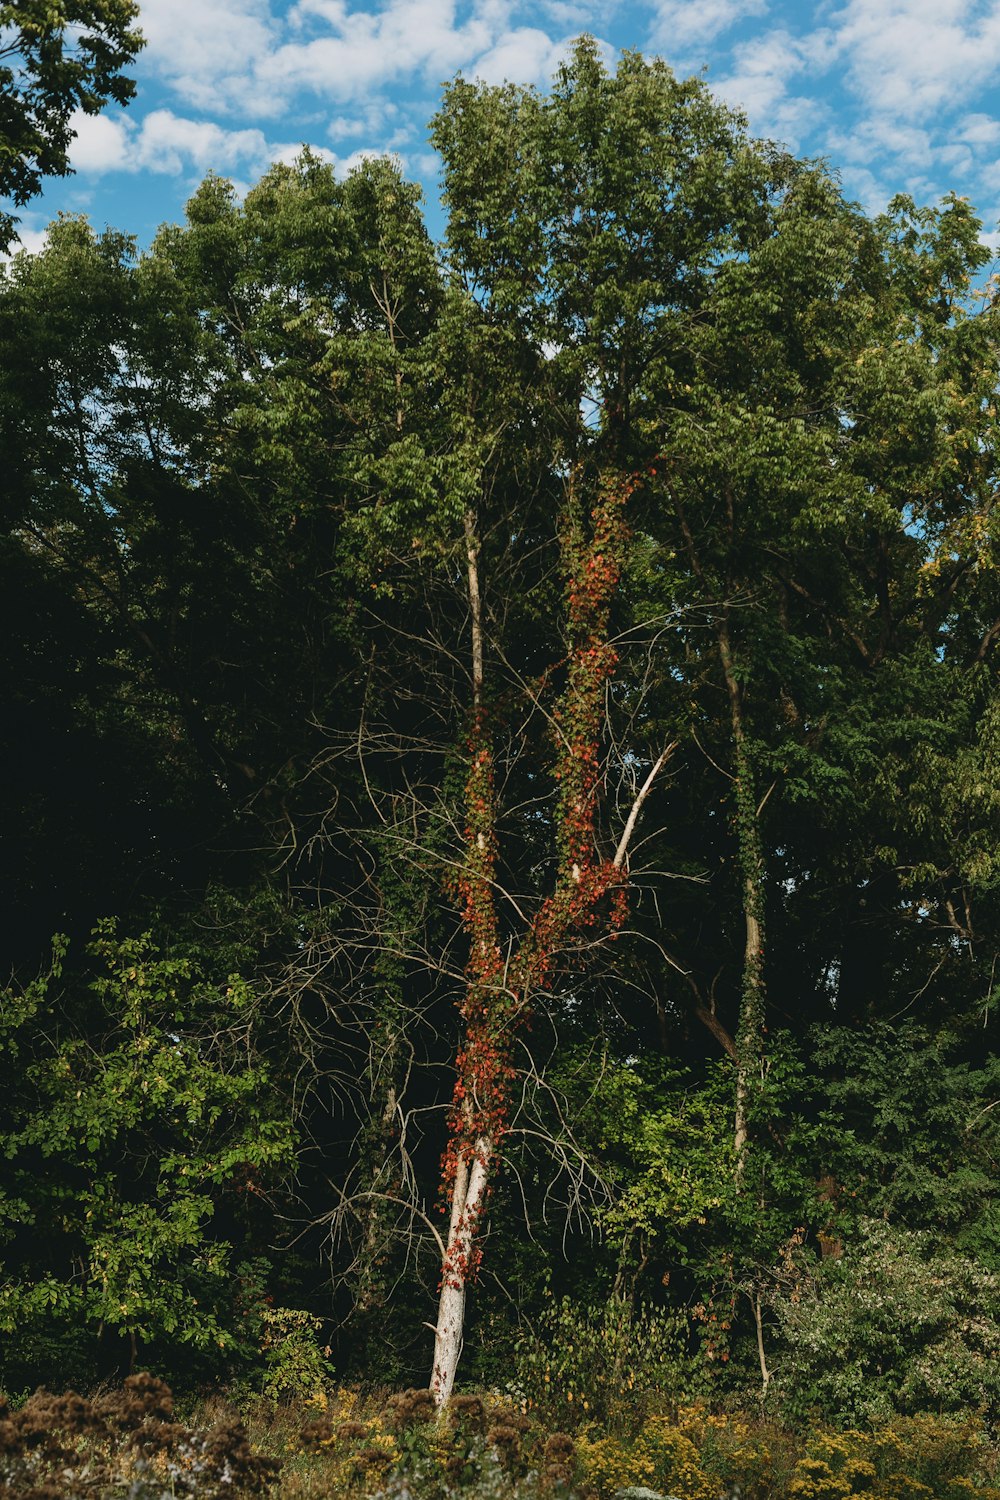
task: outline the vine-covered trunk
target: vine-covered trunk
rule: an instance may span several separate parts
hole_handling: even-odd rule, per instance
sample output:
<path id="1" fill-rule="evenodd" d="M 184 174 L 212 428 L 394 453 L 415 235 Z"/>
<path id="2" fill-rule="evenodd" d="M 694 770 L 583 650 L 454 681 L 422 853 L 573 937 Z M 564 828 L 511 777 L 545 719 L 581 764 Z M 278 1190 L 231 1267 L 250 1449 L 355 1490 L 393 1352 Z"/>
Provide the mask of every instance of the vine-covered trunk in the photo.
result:
<path id="1" fill-rule="evenodd" d="M 368 1090 L 374 1106 L 365 1141 L 365 1148 L 361 1164 L 363 1192 L 367 1197 L 362 1245 L 358 1257 L 358 1275 L 355 1299 L 356 1312 L 363 1320 L 386 1305 L 391 1284 L 386 1275 L 387 1248 L 391 1241 L 391 1218 L 386 1196 L 394 1188 L 391 1176 L 387 1177 L 386 1164 L 394 1161 L 397 1107 L 396 1073 L 399 1050 L 398 1030 L 389 1022 L 375 1028 L 375 1042 L 384 1044 L 379 1067 L 371 1057 L 368 1070 Z"/>
<path id="2" fill-rule="evenodd" d="M 611 603 L 617 591 L 627 533 L 623 509 L 637 482 L 633 478 L 600 484 L 586 523 L 576 493 L 576 476 L 571 476 L 559 536 L 566 584 L 567 684 L 553 715 L 559 742 L 555 772 L 558 789 L 554 820 L 558 856 L 555 886 L 517 939 L 511 937 L 504 958 L 496 905 L 497 818 L 493 734 L 484 691 L 484 643 L 476 517 L 465 515 L 465 534 L 471 631 L 473 696 L 462 864 L 456 883 L 469 949 L 461 1013 L 463 1030 L 443 1173 L 449 1212 L 447 1239 L 441 1242 L 442 1264 L 431 1386 L 439 1405 L 451 1394 L 462 1345 L 467 1287 L 478 1269 L 480 1231 L 507 1124 L 514 1071 L 511 1046 L 532 998 L 552 984 L 557 958 L 571 932 L 614 933 L 625 918 L 625 859 L 640 808 L 672 746 L 657 758 L 635 799 L 612 859 L 599 857 L 596 825 L 600 748 L 608 683 L 618 660 L 609 640 Z"/>
<path id="3" fill-rule="evenodd" d="M 765 1012 L 764 861 L 755 779 L 743 721 L 742 689 L 734 664 L 727 620 L 724 614 L 718 629 L 719 652 L 729 698 L 733 746 L 735 821 L 745 935 L 739 1015 L 736 1038 L 736 1093 L 734 1135 L 737 1174 L 742 1172 L 748 1136 L 748 1112 L 752 1081 L 762 1068 Z"/>
<path id="4" fill-rule="evenodd" d="M 496 815 L 492 734 L 484 703 L 485 678 L 482 609 L 475 515 L 467 511 L 464 518 L 472 658 L 472 727 L 469 738 L 470 769 L 465 788 L 465 845 L 463 867 L 457 883 L 469 945 L 465 992 L 461 1009 L 464 1037 L 456 1060 L 458 1074 L 449 1124 L 450 1138 L 444 1161 L 444 1179 L 449 1201 L 449 1225 L 443 1249 L 431 1386 L 439 1405 L 449 1400 L 462 1347 L 467 1284 L 478 1263 L 478 1231 L 484 1210 L 497 1138 L 505 1123 L 510 1067 L 503 1024 L 505 1007 L 500 984 L 503 969 L 493 883 L 496 859 Z"/>
<path id="5" fill-rule="evenodd" d="M 453 1187 L 448 1239 L 439 1300 L 431 1387 L 439 1404 L 446 1403 L 452 1392 L 462 1346 L 467 1283 L 477 1253 L 476 1236 L 483 1213 L 494 1152 L 494 1143 L 484 1135 L 477 1141 L 471 1163 L 460 1162 Z"/>

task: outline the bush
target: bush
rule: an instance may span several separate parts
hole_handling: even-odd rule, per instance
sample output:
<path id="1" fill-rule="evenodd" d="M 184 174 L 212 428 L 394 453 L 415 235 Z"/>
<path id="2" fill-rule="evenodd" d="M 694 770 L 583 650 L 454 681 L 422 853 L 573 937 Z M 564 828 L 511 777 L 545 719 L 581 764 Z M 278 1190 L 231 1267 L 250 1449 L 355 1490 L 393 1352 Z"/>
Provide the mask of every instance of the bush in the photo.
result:
<path id="1" fill-rule="evenodd" d="M 262 1327 L 261 1350 L 264 1363 L 262 1390 L 265 1396 L 277 1402 L 297 1398 L 320 1406 L 324 1405 L 332 1380 L 333 1370 L 328 1360 L 329 1348 L 320 1346 L 318 1339 L 323 1320 L 303 1310 L 280 1307 L 264 1307 L 260 1313 Z"/>
<path id="2" fill-rule="evenodd" d="M 990 1457 L 977 1424 L 927 1417 L 899 1421 L 870 1433 L 851 1430 L 839 1433 L 818 1433 L 809 1439 L 807 1452 L 796 1464 L 787 1492 L 790 1500 L 909 1500 L 1000 1500 L 1000 1491 L 989 1481 Z"/>
<path id="3" fill-rule="evenodd" d="M 625 1299 L 613 1297 L 601 1307 L 580 1307 L 568 1298 L 551 1302 L 539 1317 L 536 1331 L 526 1335 L 518 1343 L 516 1388 L 542 1420 L 561 1426 L 595 1422 L 612 1431 L 635 1426 L 653 1398 L 683 1400 L 697 1387 L 697 1364 L 687 1353 L 687 1326 L 683 1317 L 645 1304 L 635 1308 Z"/>
<path id="4" fill-rule="evenodd" d="M 182 1379 L 220 1378 L 244 1361 L 257 1362 L 260 1350 L 246 1344 L 242 1249 L 251 1246 L 271 1217 L 266 1196 L 295 1165 L 294 1134 L 271 1065 L 257 1052 L 254 992 L 238 974 L 210 972 L 187 950 L 161 952 L 149 935 L 125 938 L 109 920 L 95 928 L 85 967 L 64 973 L 65 940 L 56 941 L 50 974 L 0 995 L 0 1155 L 5 1161 L 0 1220 L 6 1275 L 0 1290 L 0 1380 L 15 1390 L 58 1378 L 91 1381 L 137 1356 Z"/>
<path id="5" fill-rule="evenodd" d="M 590 1437 L 582 1434 L 578 1439 L 578 1451 L 584 1470 L 601 1495 L 613 1495 L 619 1488 L 640 1485 L 688 1500 L 718 1500 L 719 1486 L 716 1478 L 704 1468 L 695 1444 L 675 1423 L 662 1416 L 652 1416 L 631 1442 L 623 1442 L 611 1436 Z"/>
<path id="6" fill-rule="evenodd" d="M 889 1422 L 896 1414 L 984 1412 L 991 1420 L 1000 1416 L 1000 1278 L 955 1252 L 936 1249 L 929 1235 L 892 1229 L 881 1221 L 862 1221 L 862 1238 L 847 1247 L 842 1258 L 814 1266 L 775 1307 L 785 1350 L 776 1366 L 776 1390 L 786 1415 L 801 1422 L 814 1412 L 839 1425 Z"/>

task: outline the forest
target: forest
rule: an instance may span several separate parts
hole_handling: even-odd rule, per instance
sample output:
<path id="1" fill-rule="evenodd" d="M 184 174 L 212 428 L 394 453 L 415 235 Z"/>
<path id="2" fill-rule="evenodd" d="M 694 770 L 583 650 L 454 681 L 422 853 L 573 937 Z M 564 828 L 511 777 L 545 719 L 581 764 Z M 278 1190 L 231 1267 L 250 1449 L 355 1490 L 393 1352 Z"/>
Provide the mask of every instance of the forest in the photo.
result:
<path id="1" fill-rule="evenodd" d="M 343 178 L 307 150 L 245 193 L 212 174 L 145 252 L 127 235 L 62 215 L 40 254 L 13 253 L 0 279 L 3 990 L 0 1000 L 0 1399 L 0 1496 L 265 1493 L 276 1475 L 245 1446 L 212 1471 L 196 1414 L 223 1398 L 285 1462 L 289 1496 L 609 1495 L 632 1484 L 683 1500 L 1000 1495 L 1000 518 L 997 511 L 998 282 L 972 205 L 954 195 L 929 208 L 900 195 L 877 217 L 847 199 L 832 168 L 758 139 L 705 85 L 631 52 L 611 72 L 584 37 L 547 91 L 454 80 L 431 127 L 443 174 L 446 232 L 432 239 L 420 190 L 390 157 L 368 159 Z M 47 1479 L 42 1427 L 62 1435 L 52 1464 L 129 1432 L 175 1459 L 172 1480 Z"/>

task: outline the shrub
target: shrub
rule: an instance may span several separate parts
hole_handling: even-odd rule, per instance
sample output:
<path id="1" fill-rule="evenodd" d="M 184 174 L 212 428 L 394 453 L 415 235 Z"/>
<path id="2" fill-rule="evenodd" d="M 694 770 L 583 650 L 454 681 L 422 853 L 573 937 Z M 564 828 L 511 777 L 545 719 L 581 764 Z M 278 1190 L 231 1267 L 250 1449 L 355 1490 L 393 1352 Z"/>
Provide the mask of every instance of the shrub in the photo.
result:
<path id="1" fill-rule="evenodd" d="M 0 1377 L 9 1390 L 56 1378 L 92 1381 L 126 1351 L 188 1380 L 225 1375 L 241 1361 L 257 1362 L 260 1350 L 245 1345 L 246 1328 L 258 1329 L 244 1305 L 246 1263 L 237 1259 L 242 1241 L 253 1240 L 268 1193 L 294 1165 L 294 1133 L 271 1065 L 258 1050 L 253 989 L 239 974 L 219 974 L 183 948 L 162 953 L 149 935 L 122 938 L 109 920 L 95 928 L 85 968 L 64 972 L 66 940 L 55 940 L 51 972 L 25 987 L 0 993 L 0 1154 L 6 1162 L 0 1200 L 0 1239 L 5 1245 L 5 1278 L 0 1290 Z"/>
<path id="2" fill-rule="evenodd" d="M 843 1258 L 818 1264 L 775 1306 L 785 1347 L 777 1372 L 777 1390 L 785 1411 L 797 1421 L 815 1412 L 840 1425 L 888 1422 L 898 1413 L 984 1411 L 991 1419 L 1000 1415 L 1000 1278 L 953 1251 L 935 1249 L 930 1235 L 893 1229 L 878 1220 L 862 1222 L 863 1237 L 847 1247 Z"/>
<path id="3" fill-rule="evenodd" d="M 568 1298 L 552 1303 L 541 1313 L 536 1330 L 519 1340 L 516 1385 L 541 1420 L 560 1426 L 594 1422 L 612 1430 L 634 1426 L 652 1399 L 679 1399 L 689 1394 L 697 1378 L 695 1362 L 686 1352 L 687 1328 L 683 1317 L 646 1305 L 634 1309 L 627 1300 L 614 1297 L 600 1307 L 580 1307 Z"/>
<path id="4" fill-rule="evenodd" d="M 733 1415 L 712 1413 L 702 1404 L 679 1409 L 676 1426 L 695 1444 L 702 1469 L 715 1478 L 717 1492 L 738 1492 L 742 1500 L 771 1500 L 774 1495 L 783 1495 L 795 1463 L 795 1442 L 792 1435 L 773 1422 Z"/>
<path id="5" fill-rule="evenodd" d="M 989 1480 L 990 1457 L 977 1424 L 930 1417 L 898 1420 L 891 1425 L 868 1432 L 852 1431 L 813 1434 L 808 1441 L 806 1454 L 796 1463 L 787 1492 L 790 1500 L 839 1500 L 854 1496 L 856 1500 L 1000 1500 L 1000 1492 Z"/>
<path id="6" fill-rule="evenodd" d="M 318 1336 L 323 1321 L 303 1310 L 280 1307 L 263 1307 L 259 1314 L 262 1326 L 261 1349 L 264 1365 L 262 1389 L 264 1395 L 275 1401 L 299 1398 L 320 1406 L 325 1405 L 333 1373 L 327 1358 L 328 1350 L 320 1347 Z"/>

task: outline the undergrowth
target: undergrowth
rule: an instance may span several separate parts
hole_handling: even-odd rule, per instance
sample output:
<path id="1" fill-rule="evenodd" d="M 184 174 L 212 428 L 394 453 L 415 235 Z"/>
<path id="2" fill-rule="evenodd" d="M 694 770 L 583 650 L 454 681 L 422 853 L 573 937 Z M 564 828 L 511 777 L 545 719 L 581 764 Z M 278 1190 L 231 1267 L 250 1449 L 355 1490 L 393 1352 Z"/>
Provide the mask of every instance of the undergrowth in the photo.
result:
<path id="1" fill-rule="evenodd" d="M 905 1417 L 865 1429 L 837 1430 L 818 1422 L 797 1433 L 772 1420 L 661 1399 L 623 1421 L 599 1424 L 584 1410 L 558 1430 L 534 1408 L 496 1393 L 460 1395 L 439 1415 L 428 1390 L 362 1392 L 344 1387 L 282 1405 L 259 1397 L 235 1403 L 220 1396 L 204 1400 L 179 1420 L 168 1386 L 148 1374 L 127 1379 L 122 1389 L 89 1397 L 38 1391 L 16 1410 L 0 1403 L 0 1497 L 4 1500 L 217 1500 L 268 1495 L 274 1500 L 609 1500 L 620 1490 L 637 1485 L 682 1500 L 1000 1500 L 1000 1455 L 977 1420 L 931 1415 Z"/>

